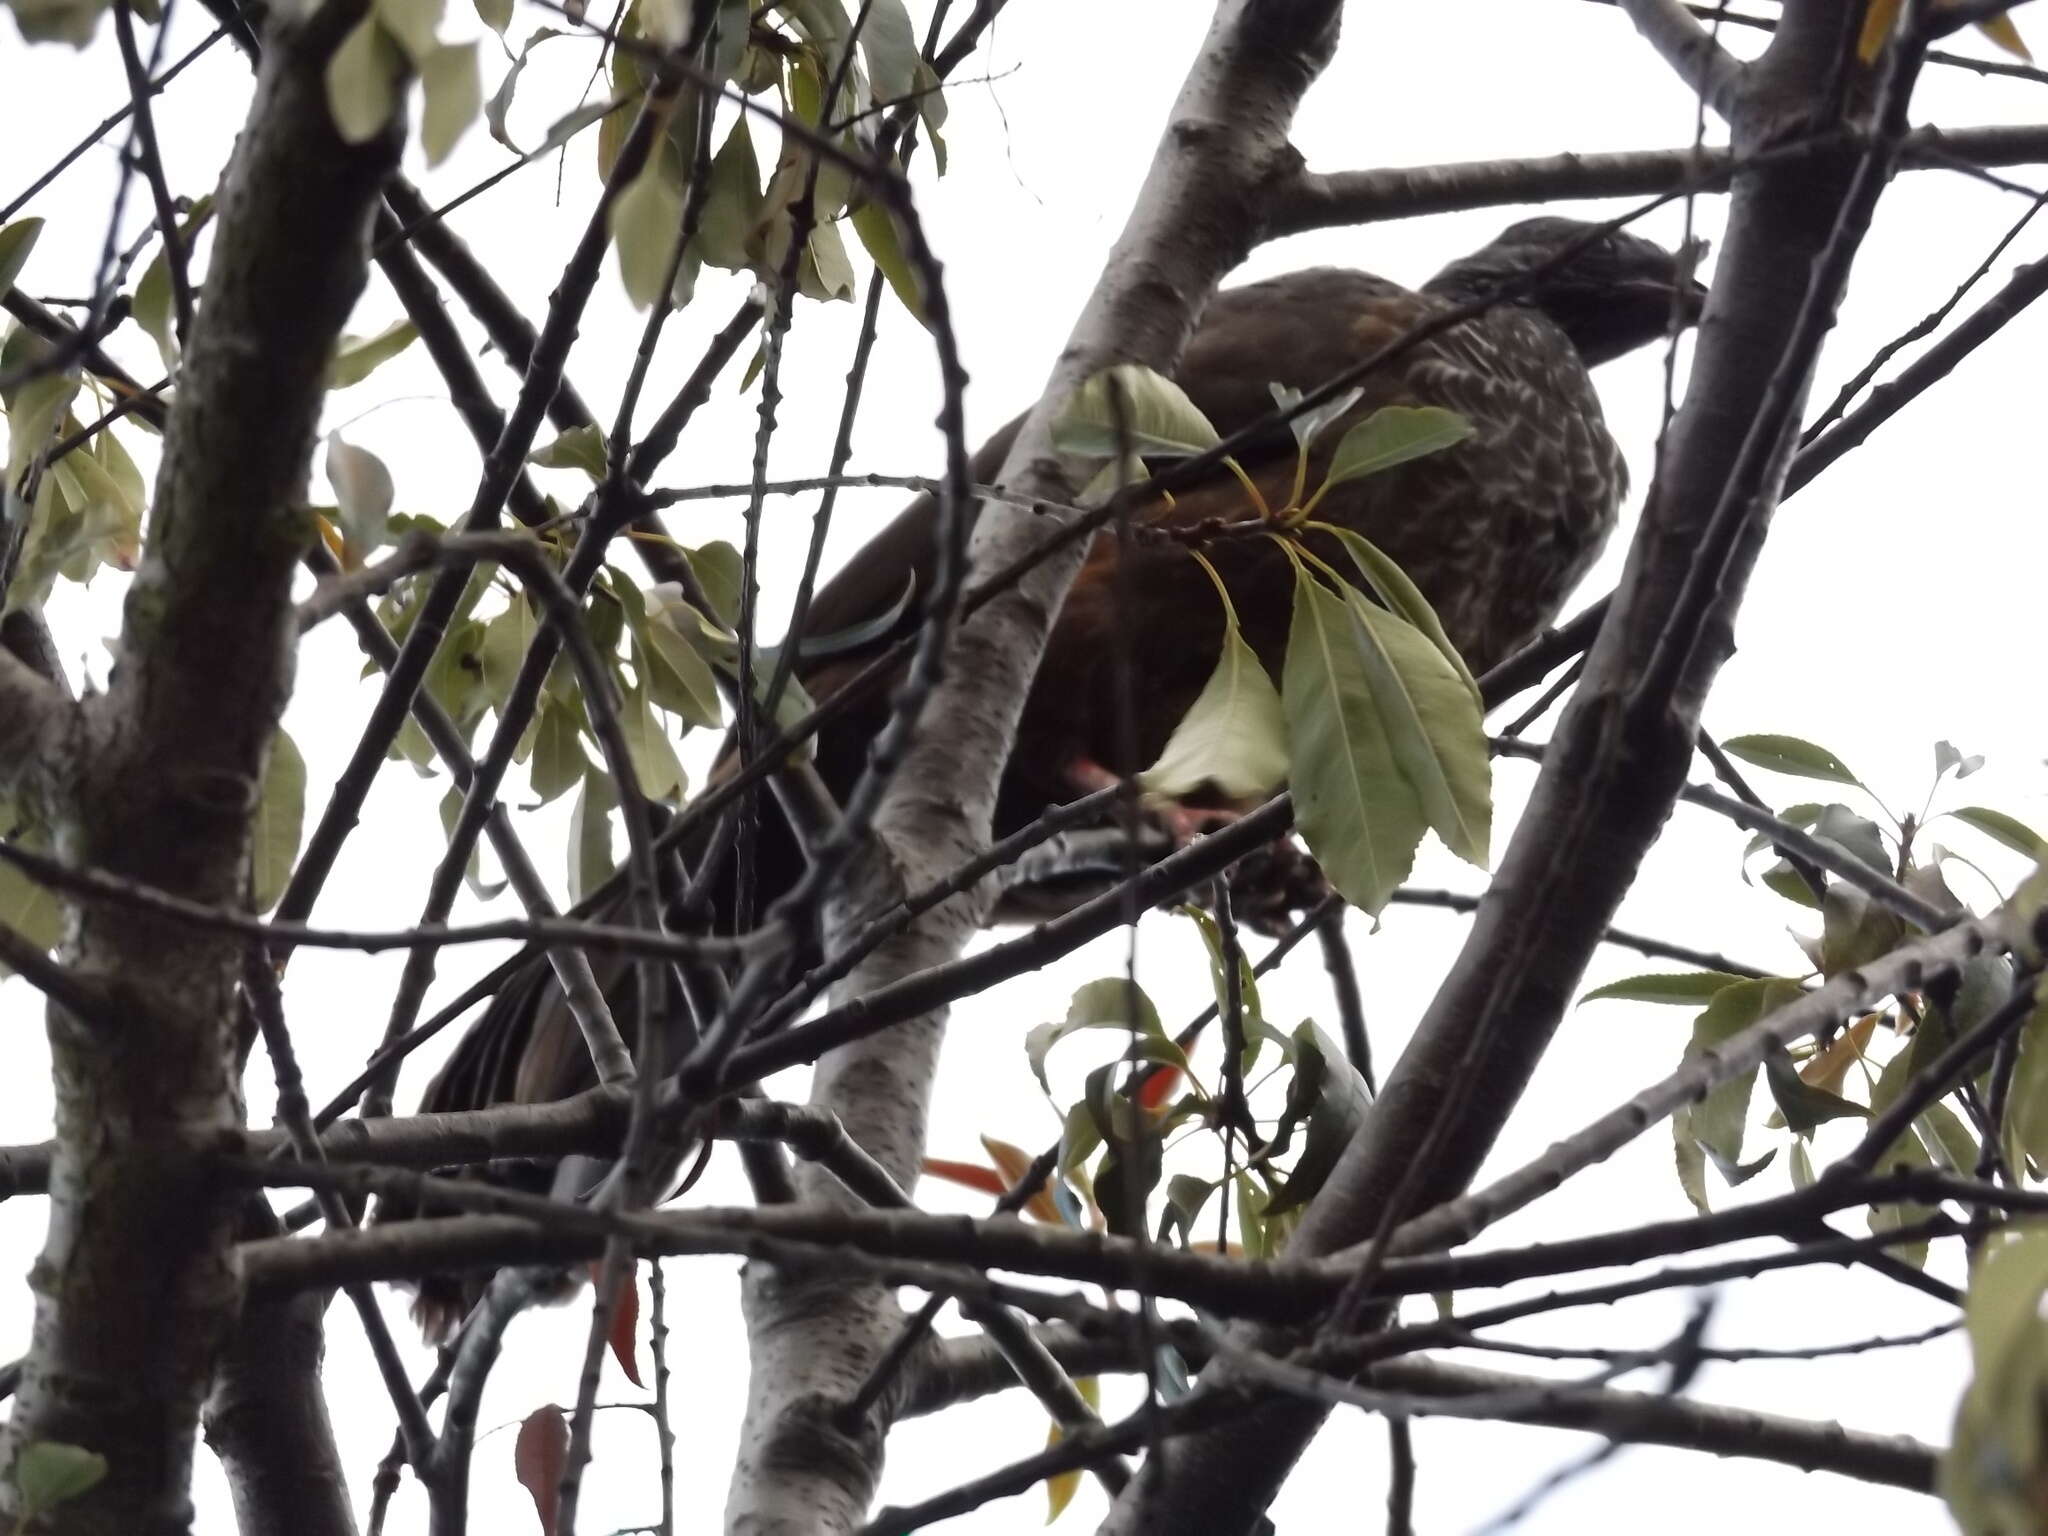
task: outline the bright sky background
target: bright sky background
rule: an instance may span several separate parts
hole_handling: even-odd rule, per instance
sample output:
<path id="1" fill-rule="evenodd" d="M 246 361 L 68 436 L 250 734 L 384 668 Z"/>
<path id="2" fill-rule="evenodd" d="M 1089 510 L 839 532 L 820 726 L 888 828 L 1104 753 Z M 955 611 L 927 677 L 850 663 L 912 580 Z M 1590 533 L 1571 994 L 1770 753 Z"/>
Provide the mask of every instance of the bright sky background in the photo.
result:
<path id="1" fill-rule="evenodd" d="M 1788 505 L 1764 554 L 1707 725 L 1718 734 L 1789 730 L 1828 745 L 1901 810 L 1918 809 L 1939 737 L 1991 760 L 1959 797 L 2044 823 L 2039 727 L 2003 665 L 2021 647 L 2044 553 L 2028 364 L 2043 330 L 2026 316 L 1890 429 Z M 920 155 L 920 202 L 944 267 L 970 373 L 969 432 L 978 439 L 1033 399 L 1116 234 L 1207 19 L 1207 7 L 1154 1 L 1016 0 L 949 94 L 952 174 L 936 181 Z M 1692 136 L 1693 103 L 1615 9 L 1571 0 L 1441 0 L 1432 6 L 1354 6 L 1337 61 L 1304 102 L 1295 140 L 1318 170 L 1678 145 Z M 1671 1534 L 1834 1523 L 1905 1533 L 1951 1529 L 1935 1502 L 1772 1466 L 1635 1448 L 1543 1504 L 1524 1529 L 1565 1532 L 1637 1523 L 1646 1507 Z M 2025 205 L 2022 199 L 1954 173 L 1907 176 L 1885 202 L 1823 365 L 1822 400 L 1881 343 L 1941 300 Z M 1121 968 L 1126 939 L 1113 934 L 1057 968 L 957 1010 L 932 1130 L 935 1155 L 973 1158 L 980 1130 L 1036 1149 L 1058 1132 L 1024 1065 L 1024 1028 L 1062 1013 L 1074 985 Z M 1806 1364 L 1709 1365 L 1700 1397 L 1944 1442 L 1966 1355 L 1951 1338 L 1929 1347 Z M 1743 833 L 1682 807 L 1621 914 L 1622 924 L 1795 973 L 1804 967 L 1784 928 L 1806 916 L 1739 879 Z M 746 1371 L 731 1262 L 671 1262 L 680 1531 L 717 1528 Z M 1599 1002 L 1573 1013 L 1496 1152 L 1494 1170 L 1511 1167 L 1675 1066 L 1689 1027 L 1684 1011 Z M 469 503 L 479 460 L 418 348 L 330 404 L 330 422 L 393 466 L 401 508 L 451 518 Z M 410 923 L 443 843 L 434 808 L 445 785 L 389 764 L 314 917 L 326 926 Z M 125 99 L 109 26 L 91 50 L 27 49 L 0 27 L 2 200 Z M 536 319 L 596 192 L 587 138 L 460 211 L 454 224 Z M 1722 1295 L 1715 1343 L 1789 1346 L 1914 1330 L 1940 1319 L 1934 1303 L 1865 1274 L 1818 1270 L 1751 1281 Z M 1591 1443 L 1582 1435 L 1441 1421 L 1419 1426 L 1419 1530 L 1470 1532 Z M 303 951 L 287 978 L 291 1021 L 316 1098 L 351 1073 L 380 1033 L 399 962 Z M 883 1495 L 904 1502 L 1016 1458 L 1043 1442 L 1044 1415 L 1020 1392 L 896 1432 Z M 862 411 L 853 467 L 896 474 L 936 470 L 935 369 L 922 333 L 890 306 Z M 1353 923 L 1374 1050 L 1390 1064 L 1463 937 L 1463 919 L 1396 908 L 1376 935 Z M 1687 1214 L 1662 1128 L 1498 1231 L 1509 1244 Z M 1522 212 L 1499 210 L 1303 236 L 1260 249 L 1242 276 L 1336 262 L 1417 283 Z M 1273 1511 L 1282 1531 L 1380 1529 L 1385 1463 L 1380 1423 L 1338 1413 Z M 775 475 L 822 472 L 858 319 L 857 305 L 804 305 L 791 343 Z M 311 763 L 309 826 L 375 695 L 338 623 L 308 639 L 287 724 Z M 221 45 L 157 103 L 175 191 L 205 192 L 246 107 L 246 66 Z M 89 288 L 116 166 L 116 134 L 26 210 L 52 220 L 22 284 L 40 296 Z M 507 1427 L 541 1402 L 573 1400 L 587 1301 L 522 1320 L 480 1422 Z M 330 1390 L 344 1457 L 362 1501 L 392 1431 L 389 1410 L 347 1307 L 330 1311 Z M 581 1526 L 595 1533 L 651 1521 L 657 1508 L 647 1419 L 604 1412 Z M 15 981 L 0 989 L 14 1055 L 0 1095 L 0 1140 L 34 1141 L 50 1128 L 39 997 Z M 744 479 L 756 416 L 729 377 L 690 430 L 663 483 Z M 1915 117 L 1949 126 L 2039 118 L 2040 88 L 1935 68 L 1924 77 Z M 1206 972 L 1187 926 L 1153 918 L 1140 928 L 1139 973 L 1172 1028 L 1207 1001 Z M 605 416 L 639 328 L 609 270 L 584 325 L 570 376 Z M 538 50 L 522 83 L 513 132 L 530 145 L 576 100 L 597 53 L 591 41 L 563 39 Z M 1605 1316 L 1569 1311 L 1518 1331 L 1527 1340 L 1654 1346 L 1676 1329 L 1686 1303 L 1674 1292 Z M 1641 483 L 1659 418 L 1661 359 L 1645 352 L 1601 374 L 1603 398 Z M 739 279 L 707 272 L 695 304 L 672 324 L 648 399 L 663 400 L 743 292 Z M 121 582 L 107 578 L 52 605 L 67 661 L 103 680 Z M 532 1530 L 506 1430 L 480 1442 L 474 1477 L 474 1530 Z M 1312 945 L 1264 994 L 1274 1021 L 1335 1020 Z M 770 593 L 787 594 L 808 525 L 807 503 L 774 503 L 763 570 Z M 408 168 L 443 199 L 504 162 L 479 124 L 446 166 Z M 40 1202 L 0 1205 L 0 1274 L 24 1275 L 42 1237 Z M 848 493 L 835 525 L 835 561 L 896 509 L 893 493 Z M 945 1529 L 1023 1533 L 1041 1528 L 1044 1498 L 1033 1492 Z M 517 820 L 557 882 L 566 802 Z M 197 1488 L 202 1531 L 232 1529 L 223 1479 L 203 1453 Z M 1497 771 L 1502 849 L 1534 769 L 1506 762 Z M 25 1285 L 0 1310 L 0 1359 L 26 1347 L 30 1314 Z M 1415 881 L 1475 890 L 1481 878 L 1430 845 Z M 1954 823 L 1935 834 L 2010 880 L 2016 862 Z M 737 515 L 704 509 L 673 520 L 686 542 L 733 534 Z M 444 999 L 500 952 L 451 951 L 435 996 Z M 1098 1056 L 1078 1041 L 1055 1055 L 1055 1083 L 1072 1093 Z M 736 1165 L 721 1155 L 695 1198 L 744 1200 Z M 351 329 L 367 333 L 398 314 L 375 280 Z M 1611 949 L 1595 959 L 1592 982 L 1656 967 Z M 153 379 L 154 349 L 131 326 L 114 349 Z M 171 53 L 204 35 L 199 7 L 179 4 Z M 425 1498 L 408 1482 L 392 1529 L 423 1529 Z M 271 1096 L 260 1060 L 249 1084 L 253 1121 L 267 1123 Z M 1087 1529 L 1103 1506 L 1090 1484 L 1062 1528 Z M 1618 537 L 1582 596 L 1611 586 L 1625 545 Z M 980 1197 L 928 1184 L 933 1207 L 976 1211 Z M 1812 787 L 1757 774 L 1761 791 L 1783 805 Z M 645 1401 L 608 1366 L 607 1404 Z M 1675 242 L 1681 219 L 1671 208 L 1643 228 Z M 1785 1188 L 1784 1156 L 1744 1192 Z M 510 37 L 557 20 L 527 3 Z M 148 217 L 139 184 L 128 200 L 127 233 Z M 1721 206 L 1700 206 L 1702 231 L 1718 234 Z M 2044 237 L 2029 232 L 2012 260 L 2039 255 Z M 510 376 L 487 360 L 487 378 L 509 400 Z M 400 1091 L 410 1105 L 436 1052 Z M 800 1097 L 798 1073 L 770 1087 Z"/>

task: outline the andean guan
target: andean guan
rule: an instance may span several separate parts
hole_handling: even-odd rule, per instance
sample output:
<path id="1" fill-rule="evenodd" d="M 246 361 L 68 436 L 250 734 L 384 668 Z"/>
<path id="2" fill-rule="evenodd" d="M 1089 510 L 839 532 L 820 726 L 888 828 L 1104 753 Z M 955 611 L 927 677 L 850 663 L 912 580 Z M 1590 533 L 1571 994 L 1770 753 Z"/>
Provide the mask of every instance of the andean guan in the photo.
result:
<path id="1" fill-rule="evenodd" d="M 1440 405 L 1468 418 L 1474 433 L 1452 448 L 1343 485 L 1323 499 L 1317 517 L 1362 532 L 1401 565 L 1435 606 L 1448 634 L 1476 673 L 1501 660 L 1550 624 L 1611 533 L 1628 482 L 1624 460 L 1607 427 L 1588 371 L 1699 319 L 1705 293 L 1678 256 L 1625 231 L 1600 235 L 1562 264 L 1544 271 L 1594 226 L 1543 216 L 1519 222 L 1415 291 L 1363 272 L 1320 267 L 1219 292 L 1186 349 L 1174 379 L 1225 436 L 1273 413 L 1270 382 L 1308 391 L 1448 308 L 1516 283 L 1510 296 L 1370 372 L 1348 414 L 1316 439 L 1306 484 L 1313 489 L 1345 427 L 1385 405 Z M 1134 773 L 1154 760 L 1216 665 L 1222 610 L 1200 565 L 1172 541 L 1118 541 L 1099 534 L 1053 626 L 1001 785 L 994 835 L 1003 836 L 1116 774 Z M 427 1088 L 423 1112 L 559 1100 L 593 1085 L 591 1064 L 550 968 L 539 958 L 504 985 Z M 808 636 L 846 634 L 927 590 L 936 510 L 929 496 L 909 506 L 818 590 L 804 626 Z M 1229 590 L 1247 640 L 1277 679 L 1291 622 L 1292 568 L 1266 538 L 1212 541 L 1206 551 Z M 852 788 L 888 706 L 883 689 L 820 734 L 815 767 L 835 797 Z M 1241 483 L 1222 470 L 1136 516 L 1161 525 L 1244 519 L 1253 511 Z M 1237 457 L 1272 507 L 1286 506 L 1297 464 L 1293 435 L 1280 424 Z M 802 855 L 781 816 L 764 807 L 755 866 L 758 912 L 794 879 Z M 443 1336 L 468 1312 L 487 1276 L 439 1276 L 422 1283 L 415 1313 L 430 1338 Z M 833 695 L 882 647 L 919 623 L 917 603 L 861 650 L 797 668 L 813 700 Z M 623 1028 L 634 1020 L 632 964 L 600 954 L 592 962 Z M 1011 422 L 973 456 L 972 477 L 984 484 L 999 472 L 1020 423 Z M 1135 721 L 1119 723 L 1118 627 L 1128 638 Z M 549 1188 L 553 1170 L 526 1164 L 489 1175 L 536 1191 Z M 676 1061 L 688 1024 L 674 1019 L 667 1060 Z"/>

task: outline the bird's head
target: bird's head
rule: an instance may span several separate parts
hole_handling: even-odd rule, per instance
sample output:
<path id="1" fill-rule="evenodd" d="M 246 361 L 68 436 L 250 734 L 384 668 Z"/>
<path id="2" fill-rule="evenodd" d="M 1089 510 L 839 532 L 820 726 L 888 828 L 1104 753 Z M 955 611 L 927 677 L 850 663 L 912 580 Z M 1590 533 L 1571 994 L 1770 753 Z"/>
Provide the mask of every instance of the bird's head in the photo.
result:
<path id="1" fill-rule="evenodd" d="M 1538 217 L 1515 223 L 1480 251 L 1450 264 L 1426 285 L 1425 292 L 1455 300 L 1481 297 L 1509 283 L 1535 276 L 1511 295 L 1511 302 L 1540 310 L 1567 332 L 1589 368 L 1611 360 L 1666 335 L 1675 320 L 1684 327 L 1699 320 L 1707 290 L 1691 277 L 1700 249 L 1683 256 L 1625 230 L 1596 235 L 1597 225 L 1556 217 Z"/>

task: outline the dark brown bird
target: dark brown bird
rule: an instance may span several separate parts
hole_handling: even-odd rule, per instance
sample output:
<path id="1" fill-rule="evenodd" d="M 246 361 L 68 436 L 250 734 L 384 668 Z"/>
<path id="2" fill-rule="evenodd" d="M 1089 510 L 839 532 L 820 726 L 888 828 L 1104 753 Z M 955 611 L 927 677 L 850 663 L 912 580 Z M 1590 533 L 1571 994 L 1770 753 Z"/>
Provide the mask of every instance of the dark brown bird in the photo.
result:
<path id="1" fill-rule="evenodd" d="M 1448 634 L 1476 673 L 1502 659 L 1553 619 L 1612 531 L 1627 483 L 1623 456 L 1607 430 L 1588 370 L 1697 320 L 1705 294 L 1680 259 L 1650 241 L 1561 218 L 1523 220 L 1414 292 L 1364 272 L 1318 268 L 1221 292 L 1211 304 L 1174 378 L 1226 436 L 1272 414 L 1272 382 L 1306 392 L 1452 307 L 1515 284 L 1509 297 L 1367 375 L 1348 415 L 1319 436 L 1306 483 L 1313 489 L 1345 427 L 1386 405 L 1441 406 L 1462 414 L 1475 430 L 1462 444 L 1333 490 L 1316 515 L 1364 534 L 1400 564 L 1436 607 Z M 1208 579 L 1183 548 L 1167 541 L 1136 540 L 1120 573 L 1118 541 L 1105 534 L 1093 546 L 1049 637 L 1001 789 L 994 832 L 1000 837 L 1113 775 L 1134 773 L 1153 761 L 1216 664 L 1223 619 Z M 595 1079 L 549 968 L 537 962 L 502 989 L 428 1088 L 421 1108 L 435 1112 L 568 1097 Z M 811 636 L 852 631 L 928 585 L 936 507 L 925 497 L 901 513 L 818 592 L 805 624 Z M 1228 585 L 1247 640 L 1277 678 L 1289 628 L 1293 582 L 1288 559 L 1265 538 L 1218 541 L 1207 551 Z M 879 693 L 819 737 L 817 770 L 836 796 L 851 789 L 888 704 Z M 1159 525 L 1245 519 L 1254 511 L 1240 483 L 1221 473 L 1138 515 Z M 1279 424 L 1237 456 L 1273 508 L 1286 506 L 1297 466 L 1292 432 Z M 795 877 L 800 853 L 772 810 L 763 816 L 755 887 L 766 902 Z M 424 1285 L 417 1310 L 431 1335 L 457 1322 L 476 1292 L 451 1280 Z M 801 669 L 812 698 L 831 696 L 866 663 L 873 648 Z M 999 472 L 1019 425 L 1011 422 L 973 456 L 972 475 L 984 483 Z M 1117 635 L 1128 636 L 1136 719 L 1118 720 Z M 630 1020 L 631 967 L 612 965 L 614 1011 Z M 873 638 L 876 647 L 917 625 L 915 603 L 892 633 Z M 547 1188 L 550 1171 L 534 1168 L 529 1187 Z"/>

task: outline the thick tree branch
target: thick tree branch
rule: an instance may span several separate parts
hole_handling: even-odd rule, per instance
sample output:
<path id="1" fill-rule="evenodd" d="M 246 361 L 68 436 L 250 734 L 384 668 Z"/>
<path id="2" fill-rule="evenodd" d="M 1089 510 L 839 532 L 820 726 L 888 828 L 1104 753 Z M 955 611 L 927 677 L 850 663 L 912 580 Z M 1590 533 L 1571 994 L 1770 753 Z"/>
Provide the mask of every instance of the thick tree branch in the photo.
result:
<path id="1" fill-rule="evenodd" d="M 1678 0 L 1619 0 L 1638 30 L 1679 76 L 1718 116 L 1730 116 L 1742 87 L 1743 66 L 1718 43 Z"/>
<path id="2" fill-rule="evenodd" d="M 170 419 L 145 556 L 127 598 L 119 658 L 108 692 L 82 705 L 84 736 L 57 841 L 66 858 L 215 907 L 238 901 L 247 877 L 249 825 L 264 759 L 291 682 L 295 637 L 289 584 L 310 529 L 302 508 L 303 483 L 333 343 L 365 280 L 369 209 L 395 159 L 401 122 L 359 147 L 342 143 L 327 108 L 324 67 L 361 7 L 327 5 L 300 28 L 278 28 L 222 194 L 211 263 Z M 231 1257 L 239 1197 L 214 1179 L 210 1140 L 241 1123 L 233 1035 L 242 945 L 224 935 L 87 903 L 71 951 L 76 974 L 120 1000 L 127 1027 L 114 1039 L 56 1007 L 49 1012 L 58 1126 L 48 1238 L 35 1269 L 35 1331 L 8 1432 L 8 1451 L 41 1439 L 89 1446 L 107 1457 L 108 1477 L 64 1509 L 66 1530 L 156 1536 L 188 1528 L 191 1451 L 215 1359 L 235 1318 L 239 1288 Z"/>
<path id="3" fill-rule="evenodd" d="M 1737 175 L 1725 252 L 1705 317 L 1686 403 L 1673 424 L 1624 577 L 1524 816 L 1458 961 L 1388 1081 L 1374 1112 L 1306 1213 L 1293 1245 L 1307 1254 L 1383 1237 L 1413 1205 L 1449 1199 L 1473 1176 L 1568 1007 L 1581 972 L 1682 786 L 1704 695 L 1730 646 L 1733 615 L 1776 497 L 1815 352 L 1890 164 L 1886 137 L 1902 114 L 1910 73 L 1889 98 L 1890 115 L 1860 150 L 1784 162 L 1760 157 Z M 1138 1478 L 1105 1529 L 1123 1536 L 1201 1521 L 1217 1532 L 1250 1530 L 1325 1413 L 1319 1405 L 1271 1395 L 1225 1436 L 1199 1435 L 1166 1448 L 1155 1474 Z M 1738 163 L 1767 145 L 1810 135 L 1841 64 L 1847 0 L 1814 0 L 1788 11 L 1767 55 L 1747 69 L 1732 118 Z"/>

